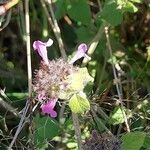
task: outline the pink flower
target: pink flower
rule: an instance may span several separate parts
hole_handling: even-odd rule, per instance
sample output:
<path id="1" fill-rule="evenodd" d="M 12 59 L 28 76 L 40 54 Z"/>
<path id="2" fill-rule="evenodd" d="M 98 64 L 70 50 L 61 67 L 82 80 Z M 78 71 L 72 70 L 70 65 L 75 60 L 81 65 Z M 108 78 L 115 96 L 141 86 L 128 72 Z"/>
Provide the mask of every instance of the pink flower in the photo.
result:
<path id="1" fill-rule="evenodd" d="M 37 99 L 41 102 L 43 102 L 41 101 L 46 99 L 45 92 L 43 90 L 42 93 L 41 91 L 39 95 L 38 93 Z"/>
<path id="2" fill-rule="evenodd" d="M 77 52 L 76 53 L 69 63 L 72 64 L 79 59 L 83 57 L 87 57 L 89 59 L 91 58 L 87 55 L 86 54 L 87 49 L 88 51 L 87 45 L 84 43 L 83 43 L 79 45 L 78 48 Z"/>
<path id="3" fill-rule="evenodd" d="M 48 60 L 47 51 L 46 47 L 50 47 L 53 43 L 53 40 L 49 38 L 50 39 L 46 42 L 38 41 L 40 40 L 34 41 L 33 46 L 34 50 L 37 50 L 38 53 L 42 58 L 46 65 L 47 63 L 48 65 Z"/>
<path id="4" fill-rule="evenodd" d="M 58 99 L 56 98 L 52 98 L 54 99 L 50 99 L 47 103 L 43 104 L 42 104 L 40 108 L 41 108 L 43 113 L 49 114 L 52 118 L 55 118 L 57 116 L 57 112 L 53 110 L 55 106 Z"/>

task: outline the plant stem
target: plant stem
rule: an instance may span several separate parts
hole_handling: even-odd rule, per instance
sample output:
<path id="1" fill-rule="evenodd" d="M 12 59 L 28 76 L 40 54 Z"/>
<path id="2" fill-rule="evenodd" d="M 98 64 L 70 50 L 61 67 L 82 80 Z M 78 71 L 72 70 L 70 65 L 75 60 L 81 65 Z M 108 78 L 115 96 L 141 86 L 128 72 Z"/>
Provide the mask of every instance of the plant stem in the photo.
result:
<path id="1" fill-rule="evenodd" d="M 96 35 L 92 41 L 89 47 L 87 54 L 90 56 L 93 54 L 99 42 L 99 41 L 103 34 L 105 26 L 105 23 L 103 23 L 99 29 Z M 89 61 L 90 60 L 85 57 L 83 60 L 82 65 L 82 66 L 86 66 L 86 65 Z"/>
<path id="2" fill-rule="evenodd" d="M 25 3 L 25 14 L 26 30 L 26 43 L 27 55 L 27 59 L 28 75 L 28 97 L 29 97 L 26 103 L 26 106 L 24 108 L 23 114 L 22 116 L 16 132 L 13 139 L 10 144 L 8 148 L 8 150 L 12 150 L 11 149 L 17 138 L 19 134 L 23 127 L 24 121 L 26 117 L 26 115 L 31 103 L 30 104 L 32 92 L 32 76 L 31 61 L 31 56 L 30 41 L 30 27 L 29 12 L 29 0 L 26 0 Z"/>
<path id="3" fill-rule="evenodd" d="M 74 124 L 75 133 L 77 140 L 78 146 L 78 150 L 82 150 L 82 148 L 83 150 L 82 145 L 81 132 L 79 122 L 78 115 L 77 114 L 72 112 L 73 126 Z"/>
<path id="4" fill-rule="evenodd" d="M 51 15 L 52 21 L 53 19 L 54 29 L 53 30 L 55 35 L 58 42 L 58 43 L 62 57 L 66 60 L 67 60 L 67 57 L 66 52 L 64 48 L 64 44 L 61 36 L 61 32 L 56 19 L 54 13 L 52 5 L 52 0 L 47 0 L 49 4 L 49 7 Z"/>
<path id="5" fill-rule="evenodd" d="M 122 87 L 119 81 L 115 67 L 115 66 L 112 62 L 112 66 L 114 78 L 117 92 L 119 99 L 119 100 L 121 107 L 122 113 L 124 117 L 125 123 L 127 130 L 127 132 L 130 132 L 130 130 L 126 114 L 125 115 L 124 107 L 122 101 Z M 112 51 L 112 50 L 109 37 L 108 28 L 109 27 L 105 27 L 105 32 L 107 43 L 108 48 L 110 55 L 111 58 L 113 56 Z"/>
<path id="6" fill-rule="evenodd" d="M 4 14 L 11 8 L 16 5 L 19 1 L 20 0 L 12 0 L 7 3 L 0 6 L 0 16 Z"/>
<path id="7" fill-rule="evenodd" d="M 15 108 L 9 104 L 0 97 L 0 105 L 1 105 L 8 111 L 12 113 L 14 113 L 12 114 L 18 117 L 21 117 L 19 113 L 16 109 L 17 108 Z"/>
<path id="8" fill-rule="evenodd" d="M 30 98 L 28 101 L 27 99 L 26 106 L 24 108 L 22 116 L 17 129 L 12 141 L 11 142 L 8 148 L 8 150 L 12 150 L 12 148 L 21 130 L 22 130 L 24 121 L 26 117 L 26 115 L 30 105 L 29 106 L 30 102 L 29 104 Z"/>
<path id="9" fill-rule="evenodd" d="M 26 30 L 26 43 L 27 57 L 27 62 L 28 76 L 28 90 L 29 98 L 31 97 L 32 93 L 32 75 L 31 60 L 31 51 L 30 44 L 31 46 L 30 39 L 30 26 L 29 11 L 29 0 L 26 0 L 25 3 L 25 16 Z"/>
<path id="10" fill-rule="evenodd" d="M 41 0 L 41 3 L 44 10 L 48 18 L 49 23 L 53 31 L 59 46 L 60 51 L 61 55 L 65 61 L 66 59 L 67 61 L 67 57 L 66 52 L 64 48 L 64 44 L 62 39 L 60 29 L 58 25 L 57 21 L 54 14 L 52 6 L 52 2 L 49 0 L 48 1 L 50 11 L 51 15 L 51 17 L 48 10 L 46 6 L 46 2 L 43 0 Z"/>

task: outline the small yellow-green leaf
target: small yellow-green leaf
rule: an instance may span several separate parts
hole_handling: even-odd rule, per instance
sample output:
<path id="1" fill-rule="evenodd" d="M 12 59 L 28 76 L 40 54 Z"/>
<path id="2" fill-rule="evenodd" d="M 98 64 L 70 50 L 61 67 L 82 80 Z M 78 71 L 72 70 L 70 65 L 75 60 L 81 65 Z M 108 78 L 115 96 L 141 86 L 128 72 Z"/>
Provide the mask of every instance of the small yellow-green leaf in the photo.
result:
<path id="1" fill-rule="evenodd" d="M 133 3 L 128 1 L 125 6 L 124 9 L 124 10 L 129 12 L 134 13 L 138 11 L 138 9 Z"/>
<path id="2" fill-rule="evenodd" d="M 68 81 L 70 84 L 70 88 L 69 88 L 72 92 L 72 90 L 77 91 L 82 91 L 86 85 L 87 83 L 91 81 L 92 83 L 93 79 L 91 76 L 90 76 L 86 67 L 82 68 L 79 68 L 78 71 L 77 71 L 74 73 L 68 76 Z"/>
<path id="3" fill-rule="evenodd" d="M 111 115 L 110 116 L 110 123 L 114 125 L 123 123 L 124 122 L 124 118 L 122 110 L 123 111 L 125 111 L 121 109 L 120 106 L 117 106 L 113 111 Z"/>
<path id="4" fill-rule="evenodd" d="M 142 3 L 143 0 L 130 0 L 131 2 L 136 3 Z"/>
<path id="5" fill-rule="evenodd" d="M 76 94 L 74 94 L 69 101 L 69 106 L 72 112 L 77 113 L 84 113 L 85 111 L 89 111 L 90 109 L 90 104 L 87 98 L 85 97 L 87 96 Z"/>

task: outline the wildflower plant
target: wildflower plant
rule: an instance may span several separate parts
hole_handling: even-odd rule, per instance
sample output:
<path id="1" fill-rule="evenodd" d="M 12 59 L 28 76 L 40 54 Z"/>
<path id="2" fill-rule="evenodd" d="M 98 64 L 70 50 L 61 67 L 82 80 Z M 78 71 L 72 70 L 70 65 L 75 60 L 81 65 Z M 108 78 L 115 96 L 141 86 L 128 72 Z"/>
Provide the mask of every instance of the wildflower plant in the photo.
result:
<path id="1" fill-rule="evenodd" d="M 54 109 L 56 104 L 58 100 L 63 100 L 67 101 L 70 108 L 72 112 L 77 113 L 83 113 L 89 110 L 90 109 L 90 105 L 85 93 L 83 91 L 88 82 L 93 81 L 93 79 L 89 74 L 87 70 L 87 68 L 79 68 L 78 66 L 74 66 L 73 64 L 74 62 L 82 57 L 86 57 L 88 58 L 90 57 L 86 55 L 87 48 L 88 50 L 87 45 L 83 43 L 79 45 L 78 49 L 76 53 L 73 58 L 69 62 L 64 60 L 61 58 L 49 61 L 47 54 L 47 47 L 51 46 L 53 44 L 53 40 L 50 38 L 47 42 L 35 41 L 33 45 L 34 50 L 38 52 L 42 59 L 39 69 L 35 71 L 35 77 L 33 83 L 33 90 L 36 96 L 36 100 L 40 102 L 41 106 L 40 107 L 43 113 L 46 114 L 50 115 L 52 117 L 56 117 L 57 113 Z"/>

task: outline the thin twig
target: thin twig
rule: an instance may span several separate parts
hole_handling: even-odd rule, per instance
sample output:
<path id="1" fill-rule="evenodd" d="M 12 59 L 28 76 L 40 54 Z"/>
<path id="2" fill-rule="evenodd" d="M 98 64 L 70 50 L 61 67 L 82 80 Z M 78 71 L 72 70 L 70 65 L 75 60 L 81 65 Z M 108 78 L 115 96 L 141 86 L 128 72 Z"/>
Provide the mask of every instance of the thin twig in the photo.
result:
<path id="1" fill-rule="evenodd" d="M 63 41 L 61 35 L 60 29 L 58 25 L 57 21 L 54 14 L 52 6 L 50 1 L 49 0 L 49 5 L 51 16 L 50 15 L 48 10 L 46 6 L 46 2 L 43 0 L 41 0 L 41 3 L 44 10 L 48 18 L 49 23 L 53 31 L 58 43 L 61 54 L 61 55 L 63 58 L 63 59 L 67 60 L 66 50 L 65 52 Z"/>
<path id="2" fill-rule="evenodd" d="M 26 117 L 27 112 L 29 108 L 29 106 L 30 102 L 29 104 L 30 98 L 28 101 L 27 99 L 26 106 L 24 108 L 22 116 L 20 121 L 16 132 L 13 138 L 13 139 L 10 144 L 8 148 L 8 150 L 11 150 L 13 145 L 14 145 L 15 142 L 19 134 L 23 127 L 23 123 Z"/>
<path id="3" fill-rule="evenodd" d="M 103 34 L 105 26 L 105 23 L 103 23 L 99 29 L 96 35 L 92 41 L 89 47 L 87 54 L 90 56 L 93 54 L 99 42 L 99 41 Z M 90 60 L 85 57 L 83 60 L 82 65 L 83 66 L 85 66 L 89 61 Z"/>
<path id="4" fill-rule="evenodd" d="M 72 112 L 73 126 L 74 124 L 75 133 L 77 140 L 78 146 L 78 150 L 82 150 L 83 149 L 82 146 L 81 131 L 80 129 L 78 115 L 77 114 Z"/>
<path id="5" fill-rule="evenodd" d="M 19 134 L 23 127 L 24 121 L 26 117 L 26 115 L 28 111 L 30 104 L 32 92 L 32 77 L 31 62 L 31 56 L 30 41 L 30 29 L 29 14 L 29 0 L 26 0 L 25 3 L 25 12 L 26 28 L 26 44 L 27 54 L 27 58 L 28 74 L 28 95 L 29 99 L 27 100 L 26 105 L 24 108 L 23 114 L 22 116 L 16 132 L 13 139 L 10 144 L 8 148 L 8 150 L 12 150 L 11 149 L 15 142 Z"/>
<path id="6" fill-rule="evenodd" d="M 6 102 L 0 97 L 0 105 L 1 105 L 7 110 L 15 115 L 15 116 L 20 117 L 20 115 L 18 111 L 17 112 L 16 108 L 12 107 L 11 105 Z"/>
<path id="7" fill-rule="evenodd" d="M 126 114 L 125 115 L 124 107 L 122 101 L 122 94 L 121 90 L 122 92 L 122 87 L 120 83 L 121 82 L 117 82 L 119 81 L 117 73 L 115 67 L 115 66 L 112 62 L 112 66 L 114 78 L 117 92 L 119 99 L 119 100 L 121 107 L 122 113 L 124 117 L 125 123 L 127 130 L 127 132 L 130 132 L 130 130 Z M 109 27 L 105 27 L 105 32 L 107 43 L 108 48 L 110 55 L 111 58 L 113 56 L 112 51 L 112 50 L 109 37 L 108 28 Z"/>
<path id="8" fill-rule="evenodd" d="M 30 41 L 30 27 L 29 12 L 29 0 L 26 0 L 25 3 L 25 16 L 26 30 L 26 42 L 27 56 L 27 62 L 28 76 L 28 90 L 29 98 L 31 98 L 32 92 L 32 75 L 31 60 L 31 51 L 30 44 L 31 46 Z"/>
<path id="9" fill-rule="evenodd" d="M 67 57 L 66 52 L 64 48 L 64 44 L 61 36 L 61 32 L 59 26 L 55 17 L 52 5 L 52 0 L 48 0 L 49 7 L 51 15 L 53 21 L 54 27 L 53 31 L 54 31 L 56 38 L 57 39 L 61 54 L 64 59 L 67 60 Z"/>
<path id="10" fill-rule="evenodd" d="M 1 28 L 0 26 L 0 31 L 2 31 L 6 26 L 7 28 L 8 23 L 9 24 L 11 17 L 12 11 L 10 11 L 12 10 L 8 11 L 6 18 L 6 20 L 4 24 L 3 24 Z"/>
<path id="11" fill-rule="evenodd" d="M 0 16 L 4 14 L 11 8 L 16 5 L 19 1 L 20 0 L 13 0 L 9 1 L 9 2 L 5 4 L 0 6 Z"/>
<path id="12" fill-rule="evenodd" d="M 104 128 L 102 129 L 106 129 L 105 130 L 108 134 L 113 135 L 110 130 L 106 127 L 97 115 L 92 107 L 91 108 L 91 112 L 93 117 L 97 124 L 98 124 Z M 100 128 L 99 130 L 101 130 Z M 98 127 L 99 129 L 99 126 Z"/>
<path id="13" fill-rule="evenodd" d="M 25 25 L 26 29 L 26 43 L 27 57 L 28 77 L 28 91 L 30 103 L 29 102 L 30 108 L 30 124 L 29 129 L 31 142 L 30 143 L 30 148 L 33 149 L 33 134 L 32 119 L 32 106 L 33 108 L 32 104 L 32 100 L 31 102 L 32 98 L 32 74 L 31 59 L 31 50 L 30 35 L 30 24 L 29 9 L 29 0 L 26 0 L 25 3 L 25 19 L 26 27 Z"/>
<path id="14" fill-rule="evenodd" d="M 99 12 L 103 11 L 102 10 L 102 5 L 100 0 L 97 0 L 97 1 L 99 8 Z"/>

